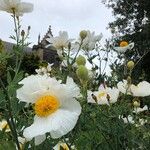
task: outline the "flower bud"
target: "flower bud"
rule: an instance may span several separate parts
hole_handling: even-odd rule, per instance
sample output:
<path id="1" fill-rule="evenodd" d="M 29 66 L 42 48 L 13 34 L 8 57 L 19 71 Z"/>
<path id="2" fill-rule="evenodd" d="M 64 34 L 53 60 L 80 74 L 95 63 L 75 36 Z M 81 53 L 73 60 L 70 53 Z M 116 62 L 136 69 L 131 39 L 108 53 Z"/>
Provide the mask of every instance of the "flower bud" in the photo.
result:
<path id="1" fill-rule="evenodd" d="M 82 30 L 80 33 L 80 37 L 83 41 L 85 39 L 87 35 L 87 31 L 86 30 Z"/>
<path id="2" fill-rule="evenodd" d="M 23 29 L 21 32 L 21 36 L 24 37 L 25 35 L 25 31 Z"/>
<path id="3" fill-rule="evenodd" d="M 76 60 L 76 62 L 78 66 L 83 65 L 83 67 L 86 63 L 86 60 L 83 56 L 79 55 Z"/>
<path id="4" fill-rule="evenodd" d="M 134 107 L 140 107 L 140 102 L 136 101 L 134 101 L 133 104 Z"/>
<path id="5" fill-rule="evenodd" d="M 88 70 L 85 66 L 81 65 L 80 65 L 76 71 L 76 73 L 81 82 L 85 83 L 86 82 L 88 81 Z"/>
<path id="6" fill-rule="evenodd" d="M 28 32 L 31 28 L 31 26 L 28 26 Z"/>
<path id="7" fill-rule="evenodd" d="M 135 64 L 134 63 L 133 61 L 129 61 L 127 64 L 127 68 L 130 70 L 132 70 L 133 69 Z"/>

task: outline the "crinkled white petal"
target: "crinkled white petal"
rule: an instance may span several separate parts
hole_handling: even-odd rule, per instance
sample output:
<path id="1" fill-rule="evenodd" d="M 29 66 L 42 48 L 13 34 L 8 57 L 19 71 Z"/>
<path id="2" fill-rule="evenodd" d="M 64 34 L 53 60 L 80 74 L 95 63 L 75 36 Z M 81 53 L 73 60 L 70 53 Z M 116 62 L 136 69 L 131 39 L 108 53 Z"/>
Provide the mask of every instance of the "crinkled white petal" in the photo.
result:
<path id="1" fill-rule="evenodd" d="M 111 100 L 108 102 L 113 103 L 117 102 L 117 100 L 119 96 L 119 90 L 116 88 L 106 88 L 107 94 L 109 95 L 110 99 Z"/>
<path id="2" fill-rule="evenodd" d="M 81 112 L 81 107 L 79 103 L 75 100 L 70 100 L 70 103 L 66 103 L 59 109 L 54 113 L 47 117 L 41 117 L 35 116 L 35 118 L 33 124 L 29 127 L 26 128 L 23 133 L 26 138 L 31 138 L 35 137 L 39 135 L 42 135 L 48 132 L 50 132 L 52 138 L 59 138 L 64 135 L 66 134 L 74 128 L 77 122 L 79 116 Z"/>
<path id="3" fill-rule="evenodd" d="M 33 4 L 29 3 L 21 2 L 23 3 L 20 3 L 18 12 L 19 11 L 23 13 L 28 13 L 33 11 Z"/>
<path id="4" fill-rule="evenodd" d="M 133 85 L 131 85 L 131 91 L 133 95 L 133 96 L 137 96 L 142 97 L 149 96 L 150 94 L 150 83 L 147 82 L 147 81 L 144 81 L 140 82 L 137 86 Z"/>
<path id="5" fill-rule="evenodd" d="M 61 103 L 63 103 L 63 101 L 67 101 L 73 98 L 78 96 L 80 92 L 79 88 L 78 87 L 73 81 L 71 78 L 68 78 L 67 83 L 65 84 L 60 84 L 60 82 L 53 78 L 51 78 L 45 75 L 46 76 L 36 75 L 32 75 L 23 79 L 19 84 L 23 84 L 23 86 L 19 89 L 17 91 L 17 98 L 21 101 L 23 101 L 29 103 L 35 103 L 36 100 L 45 95 L 49 95 L 56 96 L 60 102 Z"/>
<path id="6" fill-rule="evenodd" d="M 125 94 L 131 95 L 130 88 L 131 87 L 127 84 L 127 80 L 122 80 L 124 81 L 120 81 L 117 85 L 118 90 L 122 93 Z"/>

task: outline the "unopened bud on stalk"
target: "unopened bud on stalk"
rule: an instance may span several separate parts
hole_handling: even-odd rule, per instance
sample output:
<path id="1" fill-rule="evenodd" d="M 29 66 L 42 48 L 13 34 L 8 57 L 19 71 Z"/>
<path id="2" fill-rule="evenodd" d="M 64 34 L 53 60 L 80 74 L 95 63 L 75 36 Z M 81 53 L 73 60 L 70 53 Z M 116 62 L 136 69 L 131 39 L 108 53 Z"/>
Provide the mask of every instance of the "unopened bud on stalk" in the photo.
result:
<path id="1" fill-rule="evenodd" d="M 129 61 L 127 64 L 127 68 L 130 70 L 132 70 L 133 69 L 135 64 L 134 63 L 133 61 Z"/>
<path id="2" fill-rule="evenodd" d="M 25 31 L 23 29 L 21 32 L 21 36 L 24 37 L 25 35 Z"/>
<path id="3" fill-rule="evenodd" d="M 127 78 L 127 84 L 130 85 L 131 85 L 132 81 L 131 77 L 129 75 Z"/>
<path id="4" fill-rule="evenodd" d="M 80 33 L 80 37 L 83 41 L 85 39 L 87 35 L 87 31 L 86 30 L 82 30 Z"/>
<path id="5" fill-rule="evenodd" d="M 76 60 L 76 62 L 78 66 L 83 65 L 83 67 L 86 63 L 86 60 L 83 56 L 79 55 Z"/>
<path id="6" fill-rule="evenodd" d="M 70 51 L 71 47 L 71 42 L 69 42 L 68 44 L 68 48 Z"/>
<path id="7" fill-rule="evenodd" d="M 134 107 L 140 107 L 140 102 L 136 101 L 134 101 L 133 104 Z"/>
<path id="8" fill-rule="evenodd" d="M 28 26 L 28 32 L 31 28 L 31 26 Z"/>
<path id="9" fill-rule="evenodd" d="M 76 73 L 78 77 L 82 83 L 86 83 L 88 80 L 88 70 L 85 66 L 81 65 L 80 65 L 76 71 Z"/>

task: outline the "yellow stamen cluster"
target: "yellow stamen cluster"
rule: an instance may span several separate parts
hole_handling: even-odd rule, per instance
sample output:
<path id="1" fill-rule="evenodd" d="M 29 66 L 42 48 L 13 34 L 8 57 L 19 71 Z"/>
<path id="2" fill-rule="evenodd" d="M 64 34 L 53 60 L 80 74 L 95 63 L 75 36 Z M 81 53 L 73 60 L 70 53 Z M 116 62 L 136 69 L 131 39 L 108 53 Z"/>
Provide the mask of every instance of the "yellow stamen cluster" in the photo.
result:
<path id="1" fill-rule="evenodd" d="M 98 95 L 99 100 L 100 99 L 106 95 L 106 93 L 104 92 L 100 92 Z"/>
<path id="2" fill-rule="evenodd" d="M 120 43 L 120 47 L 125 47 L 129 45 L 128 42 L 125 41 L 121 41 Z"/>
<path id="3" fill-rule="evenodd" d="M 60 106 L 59 100 L 55 97 L 53 96 L 42 96 L 44 97 L 39 98 L 36 102 L 34 107 L 35 113 L 37 116 L 42 117 L 46 117 L 55 112 Z"/>

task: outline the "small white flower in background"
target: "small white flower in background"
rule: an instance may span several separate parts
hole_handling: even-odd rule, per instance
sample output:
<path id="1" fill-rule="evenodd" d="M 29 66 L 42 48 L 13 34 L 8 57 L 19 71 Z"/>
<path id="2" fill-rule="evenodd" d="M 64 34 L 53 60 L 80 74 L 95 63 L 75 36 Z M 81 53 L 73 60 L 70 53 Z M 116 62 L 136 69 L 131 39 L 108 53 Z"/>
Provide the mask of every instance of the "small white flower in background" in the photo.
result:
<path id="1" fill-rule="evenodd" d="M 148 109 L 148 106 L 146 105 L 142 108 L 138 107 L 134 108 L 133 112 L 135 113 L 139 113 L 145 111 L 149 110 Z"/>
<path id="2" fill-rule="evenodd" d="M 117 102 L 117 101 L 119 94 L 119 90 L 116 88 L 110 88 L 108 87 L 104 88 L 104 86 L 100 86 L 98 90 L 99 91 L 93 91 L 95 92 L 88 91 L 88 103 L 97 103 L 101 105 L 107 104 L 108 105 L 110 104 L 108 103 L 113 103 Z"/>
<path id="3" fill-rule="evenodd" d="M 60 142 L 52 148 L 55 150 L 59 150 L 63 149 L 66 150 L 70 150 L 67 144 L 62 142 Z"/>
<path id="4" fill-rule="evenodd" d="M 19 100 L 24 102 L 33 104 L 34 108 L 35 115 L 33 124 L 25 129 L 24 130 L 23 134 L 25 138 L 30 139 L 35 138 L 33 137 L 41 136 L 39 141 L 43 140 L 45 133 L 50 132 L 51 138 L 59 138 L 71 131 L 75 126 L 77 122 L 79 116 L 81 112 L 81 108 L 80 103 L 74 98 L 80 95 L 80 90 L 77 85 L 73 82 L 73 79 L 69 78 L 67 80 L 66 84 L 62 84 L 54 78 L 51 78 L 45 75 L 46 76 L 36 75 L 32 75 L 25 78 L 18 84 L 24 84 L 21 88 L 17 90 L 17 97 Z"/>
<path id="5" fill-rule="evenodd" d="M 119 47 L 113 47 L 115 48 L 113 49 L 119 53 L 124 53 L 128 50 L 129 50 L 133 49 L 134 45 L 134 43 L 127 44 L 129 43 L 125 41 L 123 41 L 121 42 Z"/>
<path id="6" fill-rule="evenodd" d="M 50 64 L 48 63 L 47 67 L 40 67 L 39 69 L 35 69 L 35 72 L 40 75 L 45 75 L 49 76 L 52 69 L 51 66 L 52 68 L 53 64 Z"/>
<path id="7" fill-rule="evenodd" d="M 85 50 L 89 51 L 95 49 L 95 47 L 96 43 L 100 41 L 101 40 L 103 35 L 102 34 L 96 35 L 95 36 L 95 32 L 92 32 L 92 33 L 89 31 L 87 31 L 87 35 L 85 39 L 83 40 L 82 49 Z"/>
<path id="8" fill-rule="evenodd" d="M 0 131 L 5 130 L 5 132 L 10 132 L 11 131 L 9 126 L 6 120 L 3 119 L 0 123 Z"/>
<path id="9" fill-rule="evenodd" d="M 59 35 L 60 36 L 54 37 L 51 36 L 50 38 L 46 39 L 50 44 L 51 45 L 52 45 L 58 50 L 62 50 L 66 48 L 68 48 L 69 41 L 70 42 L 73 40 L 68 38 L 68 33 L 65 31 L 61 31 L 60 30 Z"/>
<path id="10" fill-rule="evenodd" d="M 149 96 L 150 94 L 150 83 L 147 82 L 147 81 L 143 81 L 141 82 L 136 86 L 132 84 L 131 87 L 131 93 L 134 95 L 132 96 L 142 97 Z"/>
<path id="11" fill-rule="evenodd" d="M 135 124 L 134 123 L 136 122 L 132 119 L 134 118 L 130 115 L 126 117 L 120 116 L 118 117 L 124 121 L 124 123 L 128 124 L 127 123 Z"/>
<path id="12" fill-rule="evenodd" d="M 131 95 L 138 97 L 142 97 L 149 96 L 150 94 L 150 83 L 149 83 L 146 81 L 144 81 L 140 82 L 137 86 L 133 84 L 129 84 L 128 85 L 127 80 L 122 80 L 124 81 L 120 81 L 117 85 L 118 88 L 121 93 Z"/>
<path id="13" fill-rule="evenodd" d="M 25 13 L 28 13 L 33 11 L 33 4 L 24 2 L 21 2 L 21 0 L 0 0 L 0 9 L 1 11 L 5 11 L 12 14 L 15 13 L 16 16 L 21 16 Z"/>
<path id="14" fill-rule="evenodd" d="M 139 119 L 139 122 L 141 126 L 142 126 L 148 122 L 146 119 Z"/>

